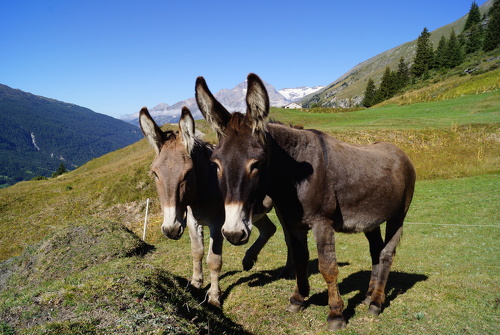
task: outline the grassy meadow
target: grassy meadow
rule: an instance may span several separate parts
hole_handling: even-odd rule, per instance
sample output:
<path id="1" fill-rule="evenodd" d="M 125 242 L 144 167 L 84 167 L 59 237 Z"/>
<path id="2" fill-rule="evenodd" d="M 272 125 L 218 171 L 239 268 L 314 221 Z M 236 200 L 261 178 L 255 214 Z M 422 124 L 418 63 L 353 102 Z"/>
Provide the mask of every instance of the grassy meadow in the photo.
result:
<path id="1" fill-rule="evenodd" d="M 198 292 L 186 287 L 191 273 L 191 258 L 188 233 L 178 241 L 169 240 L 160 233 L 161 215 L 157 201 L 152 204 L 146 243 L 140 241 L 146 197 L 156 200 L 156 189 L 148 172 L 154 153 L 145 140 L 89 162 L 76 170 L 54 179 L 25 182 L 0 190 L 0 262 L 0 306 L 0 334 L 42 334 L 46 333 L 89 334 L 123 333 L 180 334 L 326 334 L 327 295 L 325 283 L 318 271 L 314 239 L 310 233 L 310 274 L 311 292 L 306 309 L 298 314 L 285 313 L 285 309 L 295 281 L 278 278 L 286 259 L 286 249 L 282 231 L 273 212 L 269 215 L 279 228 L 262 252 L 254 268 L 245 273 L 240 264 L 246 248 L 224 244 L 221 281 L 223 312 L 207 307 L 204 301 L 209 275 L 205 268 L 205 287 Z M 494 334 L 500 332 L 500 246 L 498 242 L 500 235 L 500 91 L 461 95 L 448 92 L 460 88 L 451 85 L 440 94 L 451 96 L 429 102 L 424 91 L 416 101 L 392 101 L 380 107 L 343 113 L 316 110 L 297 111 L 272 108 L 271 117 L 286 124 L 297 124 L 322 130 L 345 141 L 360 143 L 379 141 L 394 142 L 405 150 L 415 164 L 418 177 L 414 199 L 387 287 L 387 300 L 382 314 L 377 318 L 368 316 L 365 306 L 361 306 L 369 278 L 370 260 L 367 242 L 363 235 L 336 234 L 337 250 L 340 267 L 339 287 L 344 301 L 348 327 L 338 334 Z M 477 82 L 498 83 L 498 72 L 492 80 L 491 73 L 477 76 Z M 196 121 L 197 126 L 210 140 L 215 138 L 204 121 Z M 204 237 L 208 246 L 208 230 Z"/>

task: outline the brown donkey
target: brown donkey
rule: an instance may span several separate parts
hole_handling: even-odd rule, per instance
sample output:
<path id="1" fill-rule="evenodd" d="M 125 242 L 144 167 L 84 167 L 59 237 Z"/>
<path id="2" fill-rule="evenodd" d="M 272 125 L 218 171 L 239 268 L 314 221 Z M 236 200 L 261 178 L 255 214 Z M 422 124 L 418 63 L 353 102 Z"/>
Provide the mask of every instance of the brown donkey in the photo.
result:
<path id="1" fill-rule="evenodd" d="M 172 239 L 179 239 L 187 225 L 190 234 L 193 263 L 193 276 L 190 284 L 199 289 L 203 282 L 202 261 L 204 252 L 203 233 L 202 225 L 208 225 L 210 233 L 210 244 L 207 257 L 207 261 L 211 275 L 211 283 L 208 302 L 220 308 L 220 290 L 218 280 L 222 264 L 222 250 L 223 238 L 221 234 L 221 228 L 224 221 L 224 206 L 217 182 L 216 169 L 209 159 L 213 149 L 211 145 L 196 138 L 194 121 L 189 110 L 185 106 L 182 111 L 178 132 L 169 131 L 163 132 L 154 121 L 146 108 L 141 109 L 139 118 L 141 130 L 156 152 L 156 157 L 151 166 L 151 170 L 154 176 L 164 217 L 161 230 L 166 236 Z M 260 235 L 253 245 L 248 249 L 243 260 L 243 266 L 245 270 L 251 269 L 260 251 L 269 239 L 275 233 L 276 228 L 265 213 L 271 209 L 273 203 L 267 197 L 256 210 L 258 219 L 255 224 L 259 229 Z"/>
<path id="2" fill-rule="evenodd" d="M 328 324 L 330 330 L 345 328 L 346 322 L 342 313 L 344 305 L 337 286 L 338 267 L 335 250 L 335 232 L 354 233 L 363 232 L 367 237 L 372 260 L 372 272 L 365 301 L 369 306 L 369 312 L 376 315 L 380 313 L 385 297 L 384 291 L 397 246 L 402 233 L 403 222 L 412 199 L 416 177 L 414 167 L 405 153 L 394 145 L 387 143 L 375 143 L 368 145 L 356 145 L 345 143 L 316 130 L 303 130 L 268 122 L 269 100 L 267 92 L 260 78 L 252 73 L 248 76 L 247 109 L 246 115 L 239 113 L 230 114 L 217 101 L 209 90 L 204 79 L 199 77 L 196 83 L 196 98 L 201 111 L 219 135 L 219 143 L 215 148 L 211 159 L 216 164 L 219 183 L 224 199 L 226 216 L 222 231 L 226 239 L 232 243 L 239 244 L 248 240 L 253 221 L 252 212 L 256 204 L 260 203 L 266 194 L 272 198 L 277 214 L 289 234 L 296 274 L 296 287 L 287 310 L 297 312 L 305 306 L 304 299 L 310 294 L 307 271 L 309 256 L 307 245 L 307 231 L 312 230 L 316 239 L 320 272 L 327 284 L 329 305 Z M 380 224 L 387 222 L 384 241 L 382 238 Z"/>

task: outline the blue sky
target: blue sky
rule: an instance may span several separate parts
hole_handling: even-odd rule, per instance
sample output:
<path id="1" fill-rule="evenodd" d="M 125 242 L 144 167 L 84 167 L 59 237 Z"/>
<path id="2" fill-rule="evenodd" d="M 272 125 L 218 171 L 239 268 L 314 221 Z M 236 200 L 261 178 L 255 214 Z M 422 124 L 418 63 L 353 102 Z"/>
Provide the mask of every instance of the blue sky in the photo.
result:
<path id="1" fill-rule="evenodd" d="M 196 76 L 203 75 L 214 93 L 223 88 L 231 88 L 244 80 L 249 72 L 254 72 L 278 89 L 305 86 L 328 85 L 357 64 L 386 50 L 417 38 L 425 26 L 431 31 L 456 20 L 468 13 L 473 0 L 365 1 L 336 1 L 332 0 L 282 1 L 265 0 L 241 1 L 198 1 L 184 0 L 174 1 L 142 0 L 138 1 L 92 0 L 29 1 L 21 0 L 0 0 L 0 83 L 32 93 L 83 106 L 98 112 L 116 117 L 137 112 L 143 106 L 152 107 L 161 102 L 171 104 L 193 96 Z M 481 6 L 487 0 L 478 0 Z"/>

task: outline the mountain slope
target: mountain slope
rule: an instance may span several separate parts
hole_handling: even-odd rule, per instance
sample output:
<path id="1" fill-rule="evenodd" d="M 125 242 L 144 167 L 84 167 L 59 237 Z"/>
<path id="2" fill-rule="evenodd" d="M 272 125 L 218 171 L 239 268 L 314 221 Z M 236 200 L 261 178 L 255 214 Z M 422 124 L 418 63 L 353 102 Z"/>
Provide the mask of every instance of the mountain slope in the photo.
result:
<path id="1" fill-rule="evenodd" d="M 50 176 L 57 168 L 62 161 L 68 169 L 79 166 L 92 159 L 130 144 L 140 139 L 142 135 L 139 129 L 123 121 L 104 115 L 96 113 L 86 108 L 71 104 L 27 93 L 4 85 L 0 85 L 0 185 L 8 186 L 22 180 L 28 180 L 36 176 Z"/>
<path id="2" fill-rule="evenodd" d="M 322 90 L 306 97 L 301 101 L 304 107 L 308 107 L 317 103 L 326 107 L 351 107 L 358 104 L 362 101 L 363 95 L 368 79 L 371 78 L 378 84 L 387 66 L 394 70 L 396 69 L 400 58 L 403 56 L 406 62 L 413 61 L 416 51 L 416 47 L 417 39 L 416 39 L 379 54 L 357 65 L 333 82 L 328 85 Z M 443 35 L 448 36 L 453 29 L 457 33 L 462 31 L 467 18 L 467 12 L 463 17 L 449 24 L 432 31 L 430 39 L 435 48 L 439 41 Z M 489 0 L 479 8 L 483 15 L 491 7 L 493 0 Z M 421 30 L 414 33 L 417 38 Z"/>

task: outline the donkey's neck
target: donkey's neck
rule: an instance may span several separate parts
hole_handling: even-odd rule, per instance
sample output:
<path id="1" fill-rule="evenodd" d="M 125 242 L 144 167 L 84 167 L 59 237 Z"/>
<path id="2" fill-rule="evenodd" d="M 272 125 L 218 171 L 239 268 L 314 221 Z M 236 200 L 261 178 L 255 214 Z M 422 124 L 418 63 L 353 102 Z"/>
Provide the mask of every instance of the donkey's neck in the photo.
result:
<path id="1" fill-rule="evenodd" d="M 313 131 L 293 128 L 279 124 L 268 124 L 268 136 L 270 155 L 270 163 L 269 161 L 271 186 L 270 192 L 276 195 L 275 191 L 280 192 L 280 188 L 294 189 L 306 180 L 311 178 L 314 173 L 323 169 L 325 160 L 324 155 L 324 143 L 322 133 Z"/>
<path id="2" fill-rule="evenodd" d="M 196 196 L 191 205 L 190 205 L 195 215 L 199 219 L 213 214 L 219 207 L 223 208 L 223 204 L 217 181 L 216 169 L 210 160 L 211 155 L 213 150 L 210 144 L 200 141 L 191 154 L 193 161 L 196 177 Z"/>
<path id="3" fill-rule="evenodd" d="M 293 128 L 285 125 L 272 123 L 268 125 L 268 132 L 271 137 L 273 151 L 280 151 L 283 153 L 296 160 L 303 160 L 303 157 L 315 151 L 319 152 L 322 148 L 320 143 L 321 141 L 320 137 L 325 134 L 316 131 Z M 271 159 L 273 158 L 271 154 Z"/>

